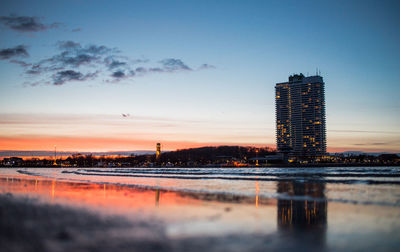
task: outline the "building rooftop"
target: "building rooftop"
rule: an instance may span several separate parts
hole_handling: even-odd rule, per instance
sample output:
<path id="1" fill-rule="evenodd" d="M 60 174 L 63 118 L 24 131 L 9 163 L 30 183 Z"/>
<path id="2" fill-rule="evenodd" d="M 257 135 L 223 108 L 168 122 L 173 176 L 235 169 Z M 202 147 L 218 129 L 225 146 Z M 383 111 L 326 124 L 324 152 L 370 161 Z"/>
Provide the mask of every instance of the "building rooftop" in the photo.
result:
<path id="1" fill-rule="evenodd" d="M 299 74 L 294 74 L 289 76 L 288 81 L 289 82 L 276 83 L 277 85 L 279 84 L 283 84 L 300 83 L 314 83 L 318 82 L 321 83 L 323 82 L 323 78 L 322 77 L 318 75 L 310 76 L 305 76 L 301 73 Z"/>

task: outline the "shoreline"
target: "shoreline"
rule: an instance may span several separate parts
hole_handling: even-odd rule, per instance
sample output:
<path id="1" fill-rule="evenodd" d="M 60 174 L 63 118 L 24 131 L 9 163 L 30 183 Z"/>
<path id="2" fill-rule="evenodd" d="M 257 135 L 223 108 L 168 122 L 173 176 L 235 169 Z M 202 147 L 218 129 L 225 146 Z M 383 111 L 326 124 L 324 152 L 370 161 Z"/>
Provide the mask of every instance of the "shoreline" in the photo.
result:
<path id="1" fill-rule="evenodd" d="M 213 193 L 197 193 L 135 187 L 124 185 L 71 181 L 23 176 L 17 178 L 4 180 L 3 189 L 0 193 L 0 251 L 20 252 L 25 251 L 117 251 L 202 251 L 285 251 L 289 250 L 312 251 L 359 251 L 379 246 L 386 251 L 396 251 L 399 237 L 395 230 L 400 227 L 398 206 L 390 206 L 375 204 L 356 204 L 330 201 L 325 194 L 327 187 L 322 184 L 309 184 L 285 182 L 278 184 L 278 190 L 296 193 L 290 197 L 268 199 L 257 195 L 253 197 Z M 378 226 L 367 223 L 380 223 Z M 367 233 L 358 231 L 367 229 Z"/>
<path id="2" fill-rule="evenodd" d="M 249 166 L 239 166 L 241 167 L 235 166 L 172 166 L 174 167 L 166 166 L 154 166 L 150 167 L 144 166 L 119 166 L 114 167 L 92 166 L 64 166 L 56 165 L 58 166 L 53 165 L 49 166 L 4 166 L 0 165 L 0 168 L 150 168 L 148 169 L 155 168 L 163 168 L 167 169 L 182 168 L 208 168 L 212 169 L 219 168 L 235 168 L 239 169 L 254 168 L 304 168 L 313 167 L 317 168 L 342 167 L 399 167 L 400 164 L 371 164 L 357 163 L 353 164 L 337 163 L 326 163 L 322 164 L 273 164 L 269 165 Z"/>

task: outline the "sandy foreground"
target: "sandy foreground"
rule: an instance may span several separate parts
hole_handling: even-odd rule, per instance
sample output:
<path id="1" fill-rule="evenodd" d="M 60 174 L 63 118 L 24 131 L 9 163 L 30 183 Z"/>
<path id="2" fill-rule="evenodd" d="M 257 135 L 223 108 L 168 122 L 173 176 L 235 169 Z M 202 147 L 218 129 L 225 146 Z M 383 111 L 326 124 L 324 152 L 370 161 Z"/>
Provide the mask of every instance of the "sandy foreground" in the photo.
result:
<path id="1" fill-rule="evenodd" d="M 167 238 L 163 226 L 150 221 L 140 220 L 140 215 L 136 221 L 128 220 L 118 216 L 113 217 L 98 215 L 84 209 L 71 208 L 66 206 L 42 203 L 34 199 L 18 197 L 8 193 L 0 195 L 0 251 L 136 251 L 250 251 L 262 251 L 266 249 L 274 251 L 290 249 L 318 249 L 303 243 L 300 239 L 283 239 L 273 235 L 267 236 L 256 235 L 226 236 L 206 236 L 176 239 Z"/>
<path id="2" fill-rule="evenodd" d="M 295 192 L 302 195 L 283 198 L 258 197 L 258 194 L 247 196 L 228 193 L 223 194 L 215 193 L 188 192 L 104 183 L 81 182 L 22 175 L 0 176 L 0 251 L 12 252 L 31 251 L 209 251 L 397 251 L 400 244 L 400 213 L 398 205 L 372 204 L 357 204 L 329 201 L 325 196 L 326 191 L 330 194 L 338 192 L 342 195 L 355 193 L 344 187 L 334 187 L 318 183 L 299 183 L 290 181 L 266 183 L 263 188 L 269 187 L 274 188 L 279 192 Z M 388 193 L 398 195 L 398 185 L 379 186 L 367 186 L 369 197 L 385 189 L 377 198 L 381 198 Z"/>

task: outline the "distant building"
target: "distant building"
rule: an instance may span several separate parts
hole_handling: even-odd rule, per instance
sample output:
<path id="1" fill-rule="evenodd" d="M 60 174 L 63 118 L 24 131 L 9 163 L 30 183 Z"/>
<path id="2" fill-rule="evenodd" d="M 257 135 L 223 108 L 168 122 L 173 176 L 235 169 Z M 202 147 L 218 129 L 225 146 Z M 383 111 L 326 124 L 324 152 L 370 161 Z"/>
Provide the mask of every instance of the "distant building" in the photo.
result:
<path id="1" fill-rule="evenodd" d="M 160 159 L 159 158 L 161 154 L 161 143 L 157 143 L 156 146 L 156 159 Z"/>
<path id="2" fill-rule="evenodd" d="M 4 166 L 21 166 L 23 163 L 23 159 L 18 157 L 12 157 L 8 158 L 4 158 L 2 162 Z"/>
<path id="3" fill-rule="evenodd" d="M 287 153 L 291 156 L 300 157 L 317 157 L 326 154 L 326 137 L 325 114 L 325 96 L 323 79 L 320 75 L 306 77 L 302 74 L 289 76 L 289 82 L 277 83 L 275 88 L 276 94 L 276 132 L 277 148 L 279 152 Z"/>

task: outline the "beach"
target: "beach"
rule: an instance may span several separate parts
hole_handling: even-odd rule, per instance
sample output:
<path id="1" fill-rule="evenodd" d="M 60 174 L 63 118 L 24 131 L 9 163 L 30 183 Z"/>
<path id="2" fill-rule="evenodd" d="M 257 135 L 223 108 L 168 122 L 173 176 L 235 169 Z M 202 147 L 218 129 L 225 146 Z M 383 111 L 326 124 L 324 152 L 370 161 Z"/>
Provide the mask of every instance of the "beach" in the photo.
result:
<path id="1" fill-rule="evenodd" d="M 337 170 L 325 169 L 325 176 L 318 176 L 322 170 L 247 170 L 247 176 L 237 170 L 183 169 L 179 170 L 151 169 L 79 169 L 25 168 L 1 169 L 0 182 L 0 213 L 1 251 L 108 251 L 116 249 L 120 251 L 263 251 L 284 251 L 294 249 L 298 251 L 397 251 L 400 235 L 396 232 L 400 227 L 400 191 L 398 171 L 399 167 L 347 170 L 347 176 L 339 176 Z M 370 173 L 381 174 L 374 178 Z"/>

